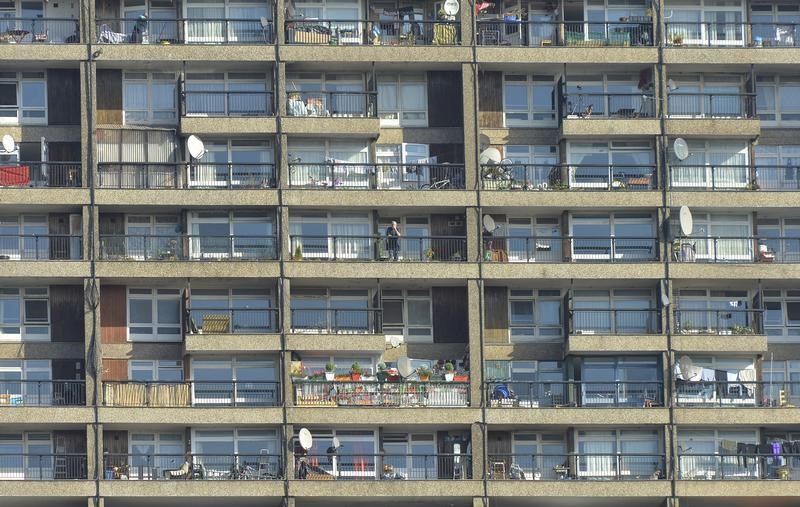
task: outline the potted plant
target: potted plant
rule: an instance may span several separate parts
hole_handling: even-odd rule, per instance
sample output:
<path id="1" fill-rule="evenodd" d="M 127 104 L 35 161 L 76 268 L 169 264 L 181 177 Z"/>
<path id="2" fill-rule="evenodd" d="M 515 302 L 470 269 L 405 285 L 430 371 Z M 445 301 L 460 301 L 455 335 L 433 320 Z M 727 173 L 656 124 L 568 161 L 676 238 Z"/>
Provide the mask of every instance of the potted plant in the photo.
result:
<path id="1" fill-rule="evenodd" d="M 449 361 L 444 364 L 444 371 L 445 371 L 444 375 L 445 381 L 450 382 L 452 382 L 454 378 L 454 370 L 455 370 L 454 366 L 451 361 L 450 363 Z"/>
<path id="2" fill-rule="evenodd" d="M 303 256 L 302 245 L 298 243 L 296 246 L 293 257 L 292 256 L 293 260 L 299 261 L 303 260 Z"/>
<path id="3" fill-rule="evenodd" d="M 674 35 L 672 40 L 675 45 L 682 45 L 684 40 L 683 35 L 679 34 L 675 34 L 677 35 Z"/>
<path id="4" fill-rule="evenodd" d="M 361 379 L 361 375 L 362 371 L 360 366 L 358 362 L 354 362 L 351 366 L 351 380 L 356 381 L 360 381 Z"/>
<path id="5" fill-rule="evenodd" d="M 456 382 L 468 382 L 469 380 L 469 373 L 470 372 L 459 369 L 458 371 L 454 373 L 453 381 Z"/>
<path id="6" fill-rule="evenodd" d="M 418 367 L 417 373 L 420 381 L 425 382 L 429 381 L 430 379 L 431 373 L 431 369 L 427 366 L 424 365 L 419 368 Z"/>
<path id="7" fill-rule="evenodd" d="M 335 364 L 332 362 L 327 362 L 325 366 L 325 377 L 326 381 L 333 381 L 335 377 Z"/>
<path id="8" fill-rule="evenodd" d="M 428 261 L 432 261 L 434 259 L 435 255 L 435 254 L 434 250 L 430 247 L 428 247 L 424 252 L 425 256 Z"/>
<path id="9" fill-rule="evenodd" d="M 382 383 L 386 382 L 388 377 L 387 366 L 384 362 L 380 362 L 377 364 L 377 368 L 376 377 L 378 382 Z"/>

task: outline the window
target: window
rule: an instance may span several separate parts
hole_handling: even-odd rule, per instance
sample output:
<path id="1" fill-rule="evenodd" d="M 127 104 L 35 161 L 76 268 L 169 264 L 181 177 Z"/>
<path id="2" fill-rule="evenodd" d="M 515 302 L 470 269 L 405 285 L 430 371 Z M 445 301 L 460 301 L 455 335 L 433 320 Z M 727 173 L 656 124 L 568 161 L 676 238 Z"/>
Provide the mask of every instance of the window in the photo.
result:
<path id="1" fill-rule="evenodd" d="M 698 213 L 693 214 L 694 221 L 693 234 L 687 239 L 692 245 L 696 259 L 711 261 L 730 261 L 747 262 L 753 260 L 753 248 L 751 216 L 747 214 L 738 215 L 715 213 Z M 677 218 L 672 218 L 672 228 L 675 233 L 674 237 L 679 237 L 680 226 Z"/>
<path id="2" fill-rule="evenodd" d="M 204 141 L 206 152 L 202 161 L 195 161 L 190 165 L 189 182 L 189 187 L 206 188 L 261 188 L 274 187 L 276 182 L 275 175 L 273 146 L 270 140 L 263 141 L 255 140 L 229 140 L 227 141 Z"/>
<path id="3" fill-rule="evenodd" d="M 613 189 L 614 188 L 647 189 L 655 188 L 655 157 L 652 145 L 649 141 L 612 141 L 599 143 L 569 142 L 567 158 L 569 166 L 569 187 Z"/>
<path id="4" fill-rule="evenodd" d="M 264 473 L 269 477 L 276 478 L 280 470 L 279 466 L 281 462 L 279 455 L 281 448 L 277 430 L 266 428 L 241 428 L 227 429 L 196 429 L 192 431 L 192 452 L 196 464 L 202 464 L 208 473 L 223 476 L 231 471 L 232 467 L 237 463 L 240 467 L 249 466 Z M 267 469 L 262 471 L 261 464 Z"/>
<path id="5" fill-rule="evenodd" d="M 758 218 L 757 223 L 759 250 L 759 256 L 765 248 L 774 255 L 775 260 L 782 262 L 796 262 L 800 261 L 800 219 L 796 218 Z"/>
<path id="6" fill-rule="evenodd" d="M 18 125 L 23 124 L 47 124 L 47 117 L 46 79 L 44 72 L 18 72 L 0 71 L 0 124 Z"/>
<path id="7" fill-rule="evenodd" d="M 525 479 L 536 480 L 537 474 L 544 480 L 555 480 L 560 478 L 553 470 L 553 464 L 560 464 L 567 460 L 567 446 L 564 435 L 543 433 L 516 433 L 512 433 L 512 448 L 514 456 L 514 462 L 522 468 L 525 474 Z M 498 462 L 506 458 L 502 456 L 497 456 Z"/>
<path id="8" fill-rule="evenodd" d="M 372 378 L 374 374 L 374 365 L 378 362 L 377 358 L 366 356 L 353 356 L 341 354 L 326 356 L 315 356 L 303 357 L 303 371 L 306 376 L 321 375 L 325 372 L 325 367 L 328 362 L 334 363 L 336 375 L 345 375 L 349 377 L 353 363 L 358 363 L 362 370 L 362 377 Z"/>
<path id="9" fill-rule="evenodd" d="M 578 430 L 576 442 L 577 454 L 582 457 L 579 461 L 577 475 L 582 478 L 597 478 L 623 476 L 631 479 L 652 477 L 656 473 L 665 474 L 665 464 L 660 454 L 662 448 L 657 430 Z"/>
<path id="10" fill-rule="evenodd" d="M 128 288 L 128 341 L 181 341 L 181 305 L 179 289 L 160 289 Z"/>
<path id="11" fill-rule="evenodd" d="M 396 221 L 402 235 L 397 241 L 398 255 L 397 260 L 405 260 L 422 261 L 426 259 L 425 252 L 431 246 L 430 221 L 428 217 L 410 217 L 379 217 L 378 224 L 378 233 L 381 237 L 381 241 L 378 246 L 378 257 L 382 260 L 393 258 L 393 254 L 389 249 L 389 245 L 386 241 L 386 233 L 392 222 Z M 442 248 L 446 249 L 448 246 L 442 242 Z M 457 250 L 457 246 L 450 249 Z"/>
<path id="12" fill-rule="evenodd" d="M 775 360 L 763 363 L 763 382 L 766 383 L 764 391 L 768 391 L 764 395 L 773 406 L 781 406 L 781 391 L 791 404 L 796 405 L 800 402 L 800 361 L 794 360 Z"/>
<path id="13" fill-rule="evenodd" d="M 786 145 L 768 146 L 760 145 L 755 147 L 756 181 L 758 188 L 764 190 L 795 190 L 800 189 L 800 145 Z"/>
<path id="14" fill-rule="evenodd" d="M 218 316 L 227 317 L 226 332 L 231 333 L 253 334 L 275 332 L 278 327 L 276 307 L 272 292 L 270 288 L 258 289 L 215 289 L 193 288 L 190 295 L 191 325 L 193 332 L 202 331 L 204 326 L 204 319 L 210 316 Z"/>
<path id="15" fill-rule="evenodd" d="M 228 212 L 202 211 L 189 213 L 189 229 L 191 233 L 190 246 L 190 256 L 194 259 L 211 259 L 230 258 L 242 260 L 260 260 L 277 258 L 277 244 L 274 237 L 274 218 L 261 212 L 238 211 Z"/>
<path id="16" fill-rule="evenodd" d="M 559 217 L 508 217 L 506 228 L 507 233 L 505 240 L 509 261 L 524 262 L 561 262 L 563 258 L 561 230 Z M 488 239 L 487 248 L 491 246 L 494 246 L 494 240 Z"/>
<path id="17" fill-rule="evenodd" d="M 263 28 L 258 21 L 262 18 L 272 20 L 273 13 L 266 3 L 243 0 L 231 0 L 227 2 L 220 1 L 216 2 L 192 1 L 186 2 L 183 8 L 186 19 L 187 42 L 194 43 L 201 43 L 224 42 L 234 43 L 271 41 L 273 37 L 272 27 Z"/>
<path id="18" fill-rule="evenodd" d="M 751 105 L 740 95 L 744 92 L 743 77 L 736 75 L 683 75 L 677 74 L 670 76 L 677 87 L 669 92 L 668 99 L 668 116 L 673 117 L 704 118 L 716 117 L 721 118 L 739 118 L 751 114 Z"/>
<path id="19" fill-rule="evenodd" d="M 764 302 L 764 320 L 765 332 L 769 338 L 769 343 L 792 343 L 800 341 L 800 290 L 784 289 L 763 290 Z"/>
<path id="20" fill-rule="evenodd" d="M 735 478 L 759 478 L 757 460 L 738 461 L 735 453 L 725 449 L 731 446 L 727 442 L 757 444 L 759 440 L 757 429 L 702 429 L 682 428 L 677 432 L 678 442 L 678 453 L 680 477 L 682 480 L 719 478 L 723 471 L 736 470 Z M 722 458 L 717 455 L 730 455 Z"/>
<path id="21" fill-rule="evenodd" d="M 381 120 L 381 126 L 411 126 L 426 127 L 428 123 L 427 118 L 427 88 L 425 74 L 383 74 L 378 77 L 378 113 Z"/>
<path id="22" fill-rule="evenodd" d="M 195 405 L 238 406 L 271 406 L 276 404 L 278 399 L 278 390 L 276 362 L 270 359 L 248 359 L 235 358 L 228 360 L 193 360 L 191 365 L 192 377 L 194 384 L 194 396 L 193 401 Z"/>
<path id="23" fill-rule="evenodd" d="M 307 333 L 311 332 L 330 333 L 371 333 L 375 331 L 376 317 L 371 310 L 369 291 L 365 289 L 318 289 L 297 287 L 292 289 L 291 294 L 292 327 L 294 332 Z"/>
<path id="24" fill-rule="evenodd" d="M 355 21 L 365 19 L 361 11 L 361 4 L 354 0 L 337 0 L 333 2 L 316 0 L 302 0 L 294 3 L 295 19 L 308 19 L 337 21 L 326 25 L 330 27 L 331 31 L 346 34 L 338 40 L 343 44 L 361 44 L 363 40 L 362 24 Z M 294 38 L 289 42 L 295 42 Z"/>
<path id="25" fill-rule="evenodd" d="M 512 343 L 536 341 L 558 341 L 563 337 L 562 314 L 561 306 L 562 302 L 560 289 L 545 289 L 531 290 L 509 289 L 509 335 Z"/>
<path id="26" fill-rule="evenodd" d="M 288 143 L 288 150 L 290 186 L 322 188 L 339 187 L 343 186 L 359 188 L 368 188 L 371 171 L 368 166 L 360 166 L 356 164 L 368 163 L 368 143 L 364 141 L 326 140 L 308 140 L 290 139 Z"/>
<path id="27" fill-rule="evenodd" d="M 505 124 L 511 126 L 551 125 L 556 122 L 556 96 L 553 76 L 546 76 L 505 74 L 503 92 Z"/>
<path id="28" fill-rule="evenodd" d="M 130 480 L 145 479 L 157 480 L 163 478 L 158 476 L 159 470 L 174 470 L 180 468 L 185 459 L 185 446 L 182 433 L 130 433 L 129 442 L 129 447 L 131 451 L 128 464 L 130 468 L 128 476 Z"/>
<path id="29" fill-rule="evenodd" d="M 757 110 L 760 119 L 765 122 L 774 122 L 780 124 L 794 124 L 800 121 L 800 77 L 794 76 L 758 76 L 756 89 L 757 95 Z"/>
<path id="30" fill-rule="evenodd" d="M 654 304 L 652 291 L 648 289 L 615 289 L 613 290 L 575 290 L 573 294 L 573 332 L 579 334 L 613 335 L 618 334 L 654 334 L 659 329 L 660 313 L 653 310 Z"/>
<path id="31" fill-rule="evenodd" d="M 7 455 L 3 457 L 4 464 L 0 473 L 0 479 L 7 480 L 50 480 L 54 479 L 53 470 L 53 460 L 46 458 L 54 453 L 53 452 L 50 433 L 39 433 L 29 432 L 13 433 L 6 429 L 5 433 L 0 434 L 0 455 Z M 66 478 L 74 478 L 68 470 Z M 41 462 L 34 456 L 44 456 Z"/>
<path id="32" fill-rule="evenodd" d="M 133 381 L 148 382 L 179 382 L 183 380 L 183 365 L 182 361 L 157 360 L 133 360 L 129 362 L 129 379 Z"/>
<path id="33" fill-rule="evenodd" d="M 423 164 L 435 164 L 439 161 L 437 157 L 429 157 L 429 145 L 425 144 L 404 143 L 395 145 L 376 145 L 376 161 L 378 165 L 376 177 L 378 189 L 391 189 L 418 188 L 422 185 L 430 183 L 430 167 L 426 165 L 405 165 L 418 163 Z"/>
<path id="34" fill-rule="evenodd" d="M 49 381 L 51 377 L 51 360 L 17 360 L 1 359 L 0 364 L 0 392 L 8 397 L 3 404 L 12 405 L 32 406 L 53 405 L 53 398 L 52 385 L 48 382 L 38 383 L 34 381 Z"/>
<path id="35" fill-rule="evenodd" d="M 155 258 L 176 258 L 182 255 L 180 236 L 177 232 L 180 228 L 178 216 L 172 215 L 158 215 L 154 216 L 140 215 L 127 215 L 125 224 L 126 228 L 125 246 L 124 250 L 128 256 L 138 260 L 145 260 Z M 120 249 L 120 238 L 111 236 L 105 236 L 103 243 L 106 254 L 111 254 Z"/>
<path id="36" fill-rule="evenodd" d="M 607 216 L 583 215 L 571 215 L 570 220 L 572 243 L 572 254 L 574 260 L 593 260 L 616 259 L 639 261 L 655 260 L 657 257 L 655 221 L 651 215 L 638 213 L 614 213 Z"/>
<path id="37" fill-rule="evenodd" d="M 0 216 L 0 253 L 7 259 L 50 259 L 49 249 L 50 241 L 48 237 L 49 229 L 47 215 L 25 215 L 17 216 L 12 215 L 8 216 Z"/>
<path id="38" fill-rule="evenodd" d="M 391 466 L 394 473 L 406 478 L 438 478 L 437 461 L 441 461 L 440 466 L 447 469 L 460 465 L 459 456 L 435 458 L 437 451 L 436 440 L 433 433 L 414 434 L 400 433 L 383 433 L 381 437 L 384 454 L 383 462 Z"/>
<path id="39" fill-rule="evenodd" d="M 374 478 L 380 472 L 376 469 L 375 456 L 378 451 L 378 445 L 377 436 L 373 430 L 312 429 L 313 445 L 307 452 L 311 459 L 317 462 L 319 467 L 333 476 L 347 478 Z M 338 451 L 338 457 L 328 457 L 327 451 L 332 445 L 334 437 L 338 438 L 341 446 Z M 295 433 L 294 444 L 295 453 L 302 453 L 296 434 Z"/>
<path id="40" fill-rule="evenodd" d="M 222 72 L 218 73 L 187 73 L 185 82 L 186 100 L 186 116 L 261 116 L 272 114 L 272 97 L 267 94 L 271 82 L 264 73 L 232 72 Z"/>
<path id="41" fill-rule="evenodd" d="M 561 180 L 560 172 L 557 166 L 559 162 L 558 147 L 554 145 L 505 145 L 505 155 L 512 163 L 510 170 L 512 177 L 512 189 L 522 188 L 523 189 L 544 188 Z M 494 180 L 490 177 L 494 174 L 487 171 L 491 170 L 487 168 L 483 175 L 484 179 L 484 188 L 489 189 L 502 188 L 503 180 Z"/>
<path id="42" fill-rule="evenodd" d="M 322 116 L 345 117 L 365 117 L 374 113 L 372 102 L 365 93 L 364 76 L 359 74 L 307 73 L 288 73 L 286 79 L 288 95 L 287 114 L 293 116 L 318 117 Z"/>
<path id="43" fill-rule="evenodd" d="M 123 98 L 124 124 L 134 125 L 167 124 L 174 125 L 177 121 L 177 80 L 174 73 L 144 72 L 124 72 L 123 77 Z"/>
<path id="44" fill-rule="evenodd" d="M 291 216 L 289 226 L 291 238 L 291 250 L 293 254 L 298 247 L 302 250 L 302 256 L 314 259 L 351 259 L 370 260 L 374 259 L 374 239 L 371 233 L 373 229 L 370 219 L 369 214 L 356 212 L 331 212 L 327 213 L 301 212 Z"/>
<path id="45" fill-rule="evenodd" d="M 384 289 L 382 293 L 383 321 L 383 333 L 388 334 L 396 334 L 403 335 L 406 341 L 413 342 L 433 342 L 432 317 L 432 306 L 431 293 L 429 289 Z"/>
<path id="46" fill-rule="evenodd" d="M 733 330 L 737 329 L 737 334 L 753 334 L 759 330 L 754 328 L 756 321 L 755 316 L 747 311 L 750 307 L 748 291 L 691 289 L 681 289 L 679 293 L 676 314 L 676 328 L 683 333 L 705 333 L 727 335 L 733 334 Z"/>
<path id="47" fill-rule="evenodd" d="M 745 8 L 740 0 L 699 0 L 691 2 L 686 2 L 673 0 L 666 2 L 665 9 L 674 12 L 668 21 L 666 41 L 668 44 L 675 43 L 679 37 L 683 45 L 744 46 L 744 29 L 743 22 Z"/>
<path id="48" fill-rule="evenodd" d="M 24 289 L 12 288 L 0 289 L 0 341 L 50 341 L 48 288 L 28 288 Z"/>
<path id="49" fill-rule="evenodd" d="M 671 187 L 694 188 L 721 188 L 744 189 L 750 183 L 748 165 L 748 146 L 746 142 L 732 141 L 716 141 L 688 140 L 689 156 L 683 161 L 678 160 L 671 154 L 670 181 Z"/>
<path id="50" fill-rule="evenodd" d="M 494 382 L 496 387 L 505 385 L 516 393 L 519 406 L 528 407 L 551 407 L 568 403 L 568 394 L 564 380 L 563 363 L 558 361 L 486 361 L 486 378 Z"/>

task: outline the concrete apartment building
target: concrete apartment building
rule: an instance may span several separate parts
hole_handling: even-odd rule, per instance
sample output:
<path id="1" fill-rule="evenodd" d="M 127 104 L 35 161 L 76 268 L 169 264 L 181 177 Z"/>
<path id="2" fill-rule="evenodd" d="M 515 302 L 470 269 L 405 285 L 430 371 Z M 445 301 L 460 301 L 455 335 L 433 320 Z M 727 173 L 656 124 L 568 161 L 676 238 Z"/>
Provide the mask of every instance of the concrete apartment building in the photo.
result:
<path id="1" fill-rule="evenodd" d="M 545 0 L 463 3 L 418 0 L 0 0 L 0 136 L 8 136 L 0 156 L 0 490 L 3 506 L 312 507 L 355 505 L 482 507 L 800 505 L 800 21 L 796 0 Z M 679 212 L 685 205 L 693 217 L 693 228 L 680 227 Z M 188 137 L 200 138 L 204 152 L 189 153 Z"/>

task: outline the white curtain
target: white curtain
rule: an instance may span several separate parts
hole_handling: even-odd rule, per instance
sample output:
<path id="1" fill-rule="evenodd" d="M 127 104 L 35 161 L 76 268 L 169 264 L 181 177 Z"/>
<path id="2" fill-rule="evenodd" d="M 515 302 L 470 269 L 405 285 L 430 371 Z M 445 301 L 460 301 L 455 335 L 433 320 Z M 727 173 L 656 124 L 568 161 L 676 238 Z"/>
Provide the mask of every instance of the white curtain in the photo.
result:
<path id="1" fill-rule="evenodd" d="M 224 18 L 225 18 L 225 10 L 223 6 L 211 7 L 188 6 L 187 11 L 187 17 L 186 36 L 188 42 L 220 42 L 224 40 L 226 30 Z"/>
<path id="2" fill-rule="evenodd" d="M 343 258 L 367 260 L 372 258 L 372 241 L 368 238 L 369 234 L 369 224 L 349 223 L 332 223 L 329 228 L 331 236 L 336 236 L 336 243 L 331 245 L 329 251 L 331 256 L 335 248 L 337 258 Z"/>
<path id="3" fill-rule="evenodd" d="M 616 472 L 615 443 L 606 441 L 585 441 L 581 442 L 582 452 L 580 457 L 581 463 L 580 470 L 582 475 L 589 477 L 615 476 Z"/>

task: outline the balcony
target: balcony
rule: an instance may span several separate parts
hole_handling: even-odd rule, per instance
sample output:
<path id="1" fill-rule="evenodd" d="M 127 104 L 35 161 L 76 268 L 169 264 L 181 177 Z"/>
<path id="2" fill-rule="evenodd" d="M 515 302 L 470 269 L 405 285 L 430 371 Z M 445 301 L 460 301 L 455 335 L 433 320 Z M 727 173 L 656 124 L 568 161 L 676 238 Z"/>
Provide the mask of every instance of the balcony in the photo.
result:
<path id="1" fill-rule="evenodd" d="M 708 22 L 704 23 L 692 22 L 678 23 L 666 22 L 666 44 L 675 47 L 720 47 L 787 48 L 800 46 L 800 31 L 797 23 L 726 23 Z"/>
<path id="2" fill-rule="evenodd" d="M 623 119 L 627 120 L 634 119 L 651 119 L 656 117 L 655 97 L 651 92 L 645 93 L 580 93 L 564 94 L 561 115 L 561 119 Z"/>
<path id="3" fill-rule="evenodd" d="M 727 309 L 723 310 L 711 309 L 704 310 L 686 309 L 678 309 L 675 313 L 675 332 L 684 335 L 756 335 L 763 334 L 762 326 L 763 316 L 763 310 L 745 310 Z"/>
<path id="4" fill-rule="evenodd" d="M 697 262 L 720 263 L 800 263 L 800 238 L 788 237 L 687 237 L 673 243 L 673 261 L 687 263 Z"/>
<path id="5" fill-rule="evenodd" d="M 386 480 L 390 481 L 401 480 L 426 481 L 439 480 L 461 480 L 469 478 L 471 474 L 471 456 L 464 454 L 345 454 L 295 455 L 295 478 L 303 480 L 334 480 L 363 481 Z"/>
<path id="6" fill-rule="evenodd" d="M 290 237 L 292 252 L 301 252 L 300 259 L 339 261 L 383 261 L 394 260 L 420 262 L 434 261 L 447 262 L 466 262 L 466 237 L 450 237 L 446 236 L 385 238 L 377 235 L 373 236 L 295 236 Z"/>
<path id="7" fill-rule="evenodd" d="M 12 235 L 0 234 L 0 260 L 15 260 L 32 261 L 55 260 L 81 260 L 83 256 L 82 245 L 82 237 L 78 235 Z"/>
<path id="8" fill-rule="evenodd" d="M 170 20 L 110 19 L 99 19 L 96 23 L 98 38 L 97 43 L 106 44 L 204 44 L 237 45 L 272 44 L 274 40 L 274 24 L 272 20 L 263 17 L 259 19 L 206 19 L 198 18 Z"/>
<path id="9" fill-rule="evenodd" d="M 432 20 L 383 20 L 377 22 L 362 20 L 345 20 L 291 19 L 286 21 L 286 44 L 334 45 L 425 46 L 454 46 L 460 44 L 460 23 L 455 21 Z"/>
<path id="10" fill-rule="evenodd" d="M 274 94 L 270 91 L 193 91 L 187 90 L 183 92 L 184 106 L 184 115 L 189 116 L 214 117 L 256 117 L 271 116 L 275 115 L 274 102 Z"/>
<path id="11" fill-rule="evenodd" d="M 661 334 L 661 311 L 657 309 L 571 309 L 570 314 L 570 334 L 595 335 L 652 335 Z"/>
<path id="12" fill-rule="evenodd" d="M 756 110 L 756 94 L 752 93 L 673 93 L 668 94 L 667 108 L 669 118 L 685 118 L 694 119 L 698 118 L 715 119 L 757 119 Z"/>
<path id="13" fill-rule="evenodd" d="M 351 163 L 343 162 L 307 163 L 298 160 L 289 162 L 290 188 L 365 190 L 371 189 L 384 190 L 465 190 L 465 169 L 463 164 L 435 163 L 415 164 L 385 163 Z"/>
<path id="14" fill-rule="evenodd" d="M 705 408 L 716 407 L 733 408 L 737 407 L 792 408 L 796 407 L 800 393 L 800 385 L 796 382 L 772 381 L 773 382 L 735 380 L 731 381 L 688 381 L 677 379 L 675 393 L 675 405 L 680 407 L 695 408 Z"/>
<path id="15" fill-rule="evenodd" d="M 117 163 L 98 163 L 98 187 L 113 189 L 252 189 L 275 188 L 277 184 L 274 164 L 237 163 L 201 163 L 195 162 L 190 164 L 119 162 Z"/>
<path id="16" fill-rule="evenodd" d="M 112 381 L 105 381 L 103 387 L 103 405 L 109 407 L 208 407 L 212 408 L 223 407 L 271 407 L 280 405 L 281 395 L 280 384 L 276 382 L 240 381 L 198 381 L 164 382 Z"/>
<path id="17" fill-rule="evenodd" d="M 695 165 L 672 165 L 670 169 L 670 185 L 672 189 L 684 191 L 699 190 L 712 190 L 733 191 L 750 190 L 773 191 L 800 191 L 800 174 L 795 166 L 779 166 Z"/>
<path id="18" fill-rule="evenodd" d="M 300 117 L 331 118 L 377 118 L 377 92 L 361 92 L 339 91 L 334 92 L 312 91 L 287 91 L 287 116 Z"/>
<path id="19" fill-rule="evenodd" d="M 103 462 L 105 473 L 103 478 L 108 481 L 119 480 L 221 480 L 225 481 L 252 480 L 277 480 L 283 477 L 283 460 L 280 455 L 263 453 L 255 455 L 237 454 L 178 454 L 174 455 L 156 454 L 117 454 L 105 453 Z"/>
<path id="20" fill-rule="evenodd" d="M 654 41 L 652 19 L 648 17 L 631 17 L 615 22 L 548 22 L 510 19 L 513 17 L 499 16 L 497 19 L 478 19 L 477 24 L 477 44 L 483 46 L 505 46 L 538 47 L 564 46 L 569 47 L 616 47 L 653 46 Z"/>
<path id="21" fill-rule="evenodd" d="M 529 263 L 597 262 L 625 263 L 630 262 L 653 262 L 659 259 L 658 238 L 632 237 L 605 237 L 545 236 L 513 237 L 489 236 L 484 238 L 485 261 L 497 261 Z"/>
<path id="22" fill-rule="evenodd" d="M 295 406 L 309 406 L 332 407 L 341 406 L 376 407 L 468 407 L 470 403 L 470 382 L 444 382 L 436 381 L 422 382 L 400 381 L 394 382 L 358 381 L 328 381 L 295 379 L 294 384 Z"/>
<path id="23" fill-rule="evenodd" d="M 85 393 L 85 382 L 81 380 L 1 380 L 0 385 L 0 408 L 7 406 L 41 407 L 64 406 L 85 406 L 86 402 Z"/>
<path id="24" fill-rule="evenodd" d="M 563 407 L 592 408 L 646 408 L 664 406 L 663 390 L 663 382 L 583 382 L 579 381 L 539 382 L 507 381 L 493 381 L 484 384 L 486 396 L 490 407 L 552 408 Z"/>
<path id="25" fill-rule="evenodd" d="M 269 308 L 188 308 L 190 323 L 190 333 L 195 334 L 257 334 L 276 333 L 279 328 L 279 314 L 277 309 Z"/>
<path id="26" fill-rule="evenodd" d="M 607 165 L 608 166 L 572 164 L 557 165 L 527 164 L 502 164 L 498 165 L 481 165 L 482 185 L 483 190 L 524 190 L 547 191 L 555 190 L 608 191 L 617 190 L 636 191 L 653 190 L 658 188 L 655 166 Z"/>
<path id="27" fill-rule="evenodd" d="M 278 240 L 276 236 L 206 236 L 174 234 L 176 235 L 100 235 L 100 260 L 123 261 L 212 261 L 216 260 L 253 261 L 274 260 L 278 259 Z"/>
<path id="28" fill-rule="evenodd" d="M 293 308 L 291 312 L 292 332 L 302 334 L 380 334 L 382 329 L 382 310 L 377 308 L 330 308 L 326 309 L 304 308 Z"/>
<path id="29" fill-rule="evenodd" d="M 660 480 L 667 478 L 666 459 L 664 454 L 629 454 L 571 453 L 569 454 L 490 454 L 487 473 L 489 480 L 538 480 L 547 481 L 568 480 L 635 481 Z M 606 442 L 598 443 L 598 447 L 606 447 Z M 586 442 L 586 447 L 592 447 L 592 442 Z"/>
<path id="30" fill-rule="evenodd" d="M 678 456 L 679 480 L 708 480 L 712 481 L 757 480 L 800 480 L 800 470 L 791 466 L 800 459 L 800 455 L 783 453 L 778 457 L 772 454 L 758 454 L 755 450 L 741 453 L 724 455 L 714 454 L 682 454 Z M 756 445 L 745 445 L 754 449 Z"/>
<path id="31" fill-rule="evenodd" d="M 79 24 L 79 19 L 38 18 L 9 18 L 3 17 L 0 21 L 0 42 L 23 44 L 75 44 L 80 43 Z M 12 16 L 14 11 L 14 3 L 11 10 Z"/>
<path id="32" fill-rule="evenodd" d="M 87 480 L 87 454 L 60 453 L 62 454 L 0 454 L 0 480 L 35 481 L 70 480 Z"/>
<path id="33" fill-rule="evenodd" d="M 81 187 L 81 162 L 38 162 L 3 162 L 4 165 L 0 165 L 0 188 L 11 187 L 19 188 L 32 187 L 58 188 L 67 187 Z"/>

